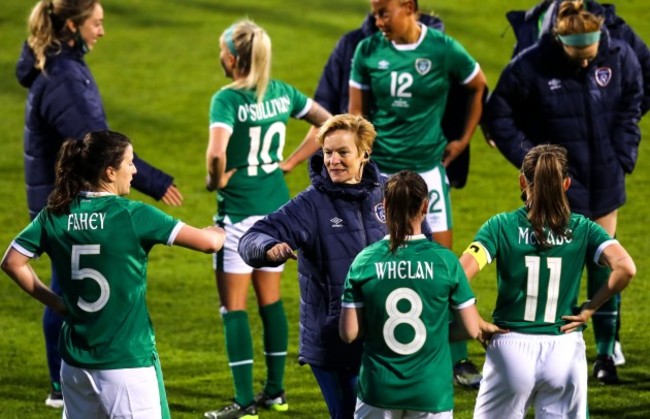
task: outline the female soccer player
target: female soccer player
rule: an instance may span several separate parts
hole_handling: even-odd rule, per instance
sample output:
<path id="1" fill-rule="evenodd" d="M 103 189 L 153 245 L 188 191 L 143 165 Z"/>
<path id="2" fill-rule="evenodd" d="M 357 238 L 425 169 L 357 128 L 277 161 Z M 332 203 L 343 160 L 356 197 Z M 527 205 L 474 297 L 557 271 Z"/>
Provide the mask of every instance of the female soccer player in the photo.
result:
<path id="1" fill-rule="evenodd" d="M 280 295 L 280 279 L 283 266 L 255 269 L 245 263 L 237 252 L 238 240 L 258 219 L 276 210 L 289 200 L 289 192 L 279 164 L 283 159 L 287 121 L 292 117 L 306 120 L 313 125 L 304 142 L 314 142 L 317 129 L 331 114 L 290 85 L 278 80 L 270 80 L 271 56 L 271 40 L 264 30 L 250 21 L 245 20 L 236 23 L 223 32 L 220 39 L 220 61 L 227 77 L 234 81 L 214 94 L 210 109 L 210 131 L 206 157 L 208 191 L 217 190 L 218 213 L 215 221 L 229 233 L 224 249 L 215 256 L 215 268 L 229 363 L 234 381 L 235 392 L 234 403 L 221 409 L 204 413 L 207 418 L 225 418 L 256 415 L 256 405 L 282 411 L 288 409 L 284 391 L 284 373 L 288 339 L 287 321 Z M 253 283 L 264 328 L 264 350 L 266 357 L 267 377 L 264 389 L 255 397 L 253 389 L 253 347 L 246 305 L 251 278 Z"/>
<path id="2" fill-rule="evenodd" d="M 570 211 L 566 192 L 571 184 L 566 148 L 555 145 L 538 145 L 530 150 L 524 158 L 519 179 L 526 205 L 515 211 L 494 216 L 482 226 L 460 260 L 469 280 L 486 265 L 496 259 L 498 294 L 493 317 L 494 324 L 510 333 L 493 335 L 488 346 L 482 381 L 475 407 L 474 418 L 524 418 L 529 407 L 534 406 L 537 416 L 583 418 L 587 417 L 587 364 L 582 330 L 595 311 L 612 296 L 626 287 L 636 272 L 635 264 L 626 250 L 597 223 Z M 611 268 L 608 279 L 590 300 L 577 306 L 583 265 L 588 260 L 598 263 L 602 269 Z"/>
<path id="3" fill-rule="evenodd" d="M 366 248 L 356 257 L 350 268 L 345 284 L 339 330 L 343 341 L 350 342 L 363 337 L 364 347 L 358 390 L 358 397 L 355 418 L 391 418 L 412 417 L 451 418 L 453 414 L 453 390 L 452 367 L 448 342 L 451 336 L 454 340 L 476 338 L 479 331 L 479 319 L 474 296 L 456 256 L 449 250 L 425 237 L 421 232 L 421 224 L 426 215 L 429 204 L 427 184 L 416 172 L 400 171 L 389 179 L 385 185 L 384 202 L 389 236 Z M 457 325 L 448 323 L 448 311 L 454 309 Z"/>
<path id="4" fill-rule="evenodd" d="M 148 253 L 155 244 L 177 245 L 211 254 L 221 248 L 225 239 L 225 232 L 219 227 L 193 228 L 146 204 L 125 199 L 136 171 L 132 143 L 125 135 L 109 131 L 95 131 L 87 134 L 82 141 L 68 140 L 62 146 L 56 166 L 56 183 L 45 209 L 14 239 L 2 262 L 2 269 L 26 292 L 64 318 L 59 347 L 62 358 L 61 375 L 65 418 L 112 417 L 170 418 L 153 331 L 145 300 L 147 284 L 146 274 Z M 44 286 L 31 267 L 29 260 L 47 252 L 60 276 L 61 295 Z"/>

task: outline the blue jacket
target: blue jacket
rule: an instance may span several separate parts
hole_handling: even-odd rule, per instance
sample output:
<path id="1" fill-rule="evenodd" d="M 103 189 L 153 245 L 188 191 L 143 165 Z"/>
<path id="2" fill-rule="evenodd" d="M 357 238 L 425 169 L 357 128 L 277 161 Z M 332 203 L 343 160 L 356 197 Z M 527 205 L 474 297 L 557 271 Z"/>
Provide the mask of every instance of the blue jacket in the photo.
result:
<path id="1" fill-rule="evenodd" d="M 570 63 L 561 46 L 550 34 L 544 35 L 537 44 L 518 55 L 504 70 L 493 93 L 489 99 L 484 114 L 484 127 L 506 158 L 519 169 L 526 153 L 535 145 L 543 143 L 559 144 L 567 148 L 572 182 L 568 195 L 572 210 L 589 217 L 604 215 L 621 206 L 625 201 L 625 174 L 632 172 L 637 160 L 640 132 L 638 124 L 641 115 L 642 85 L 639 62 L 628 44 L 608 37 L 607 31 L 603 29 L 597 57 L 584 69 Z"/>
<path id="2" fill-rule="evenodd" d="M 314 98 L 318 103 L 334 115 L 348 112 L 349 96 L 349 81 L 352 61 L 357 45 L 365 38 L 375 33 L 377 29 L 373 15 L 368 14 L 361 27 L 344 34 L 339 40 L 331 54 L 323 70 Z M 464 129 L 468 96 L 463 86 L 452 85 L 447 104 L 446 111 L 441 124 L 446 137 L 451 140 L 459 139 Z M 447 175 L 452 186 L 461 188 L 466 184 L 469 168 L 469 160 L 470 154 L 469 147 L 453 161 L 447 169 Z M 420 14 L 420 22 L 437 30 L 444 31 L 444 24 L 438 17 L 425 14 Z"/>
<path id="3" fill-rule="evenodd" d="M 609 4 L 600 4 L 593 0 L 588 0 L 585 4 L 590 12 L 605 19 L 604 24 L 612 38 L 625 41 L 632 47 L 639 61 L 643 75 L 644 95 L 642 106 L 642 115 L 650 109 L 650 49 L 623 19 L 616 15 L 615 5 Z M 554 25 L 561 0 L 544 0 L 532 8 L 526 11 L 511 11 L 505 14 L 514 31 L 517 40 L 513 52 L 513 57 L 536 42 L 542 34 L 551 32 Z"/>
<path id="4" fill-rule="evenodd" d="M 362 347 L 361 341 L 346 345 L 339 337 L 338 326 L 344 282 L 351 264 L 361 250 L 384 237 L 387 233 L 382 202 L 384 178 L 380 176 L 377 166 L 371 162 L 365 168 L 362 181 L 357 185 L 336 184 L 331 181 L 324 166 L 322 154 L 317 153 L 310 160 L 310 174 L 312 185 L 275 212 L 254 224 L 243 236 L 239 243 L 238 251 L 246 263 L 254 267 L 275 266 L 266 259 L 266 251 L 276 244 L 283 242 L 298 250 L 298 268 L 300 292 L 300 341 L 299 362 L 327 368 L 346 368 L 359 369 Z"/>
<path id="5" fill-rule="evenodd" d="M 107 129 L 108 125 L 99 91 L 90 71 L 83 59 L 83 52 L 65 45 L 59 54 L 48 54 L 44 73 L 34 67 L 36 57 L 25 42 L 19 61 L 16 66 L 16 75 L 20 84 L 29 89 L 25 113 L 24 146 L 24 165 L 28 207 L 32 218 L 46 205 L 48 196 L 53 189 L 55 181 L 55 164 L 58 152 L 63 142 L 70 138 L 81 139 L 89 131 Z M 158 200 L 163 196 L 173 181 L 172 177 L 136 157 L 134 161 L 138 172 L 132 182 L 136 189 Z"/>

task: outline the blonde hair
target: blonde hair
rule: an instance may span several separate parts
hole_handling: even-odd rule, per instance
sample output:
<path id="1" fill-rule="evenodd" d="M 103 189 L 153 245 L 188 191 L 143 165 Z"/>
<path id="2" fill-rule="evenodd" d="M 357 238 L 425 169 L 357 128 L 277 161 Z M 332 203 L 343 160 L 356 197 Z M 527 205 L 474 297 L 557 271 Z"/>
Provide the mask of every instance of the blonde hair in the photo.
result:
<path id="1" fill-rule="evenodd" d="M 568 0 L 561 3 L 557 17 L 554 31 L 556 35 L 570 35 L 594 32 L 600 30 L 603 23 L 603 18 L 595 15 L 586 10 L 582 0 Z"/>
<path id="2" fill-rule="evenodd" d="M 270 78 L 271 60 L 271 40 L 267 33 L 260 27 L 250 20 L 242 20 L 234 24 L 221 34 L 220 41 L 223 43 L 227 43 L 225 38 L 227 33 L 230 38 L 236 52 L 231 52 L 236 57 L 236 61 L 235 65 L 238 73 L 244 77 L 234 81 L 225 87 L 255 90 L 258 103 L 262 101 L 265 95 Z"/>
<path id="3" fill-rule="evenodd" d="M 72 21 L 77 27 L 81 26 L 87 19 L 91 17 L 96 5 L 100 4 L 98 0 L 41 0 L 33 7 L 28 20 L 28 29 L 29 33 L 27 41 L 35 56 L 36 60 L 35 68 L 44 71 L 48 50 L 52 50 L 56 53 L 60 52 L 62 44 L 74 39 L 74 34 L 66 24 L 68 20 Z"/>
<path id="4" fill-rule="evenodd" d="M 363 117 L 359 115 L 345 114 L 341 114 L 330 117 L 320 128 L 316 139 L 322 147 L 327 136 L 338 130 L 342 130 L 354 134 L 355 138 L 355 144 L 359 154 L 370 153 L 376 136 L 376 132 L 373 125 Z"/>

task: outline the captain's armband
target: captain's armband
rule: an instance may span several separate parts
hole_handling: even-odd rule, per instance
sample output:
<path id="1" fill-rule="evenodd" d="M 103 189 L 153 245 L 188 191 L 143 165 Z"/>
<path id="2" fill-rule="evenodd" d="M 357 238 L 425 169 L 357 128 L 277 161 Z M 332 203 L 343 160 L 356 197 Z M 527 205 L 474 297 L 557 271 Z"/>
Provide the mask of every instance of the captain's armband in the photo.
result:
<path id="1" fill-rule="evenodd" d="M 487 251 L 483 245 L 479 242 L 474 241 L 468 247 L 462 254 L 469 254 L 475 259 L 478 264 L 480 271 L 487 264 L 491 262 L 491 259 Z"/>

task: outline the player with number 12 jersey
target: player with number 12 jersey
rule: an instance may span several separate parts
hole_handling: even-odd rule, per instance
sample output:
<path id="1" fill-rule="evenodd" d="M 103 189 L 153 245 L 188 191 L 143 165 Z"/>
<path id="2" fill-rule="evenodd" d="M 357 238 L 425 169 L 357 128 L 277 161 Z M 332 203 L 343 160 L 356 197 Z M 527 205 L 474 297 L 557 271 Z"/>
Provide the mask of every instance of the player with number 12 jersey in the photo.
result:
<path id="1" fill-rule="evenodd" d="M 230 131 L 231 135 L 226 152 L 226 171 L 236 169 L 225 188 L 219 190 L 217 199 L 218 205 L 217 220 L 222 220 L 227 214 L 233 224 L 252 215 L 264 215 L 273 212 L 289 200 L 289 193 L 283 174 L 278 165 L 283 159 L 282 155 L 285 144 L 286 124 L 290 117 L 299 119 L 307 115 L 312 106 L 313 101 L 293 87 L 281 81 L 270 80 L 263 101 L 257 102 L 255 90 L 249 89 L 239 89 L 227 87 L 220 90 L 213 96 L 210 111 L 210 127 L 222 127 Z"/>
<path id="2" fill-rule="evenodd" d="M 364 350 L 358 388 L 358 398 L 366 404 L 385 409 L 403 409 L 433 412 L 444 412 L 453 410 L 453 391 L 452 368 L 449 344 L 449 309 L 458 310 L 475 304 L 475 299 L 459 261 L 452 252 L 422 235 L 408 236 L 405 244 L 394 253 L 390 251 L 389 236 L 369 246 L 360 253 L 352 264 L 346 282 L 342 302 L 344 308 L 363 308 Z"/>
<path id="3" fill-rule="evenodd" d="M 399 44 L 389 41 L 380 31 L 362 41 L 355 52 L 350 79 L 350 86 L 371 92 L 373 102 L 368 106 L 369 118 L 377 130 L 377 140 L 373 148 L 373 158 L 384 173 L 392 174 L 404 169 L 422 172 L 430 170 L 441 163 L 447 140 L 442 132 L 441 123 L 445 110 L 450 83 L 468 84 L 481 70 L 478 64 L 456 40 L 438 31 L 421 25 L 421 37 L 413 44 Z"/>

